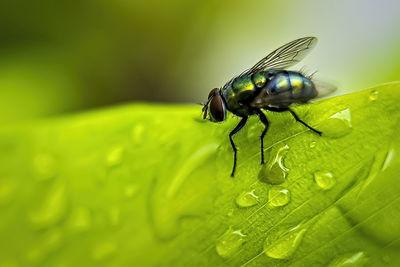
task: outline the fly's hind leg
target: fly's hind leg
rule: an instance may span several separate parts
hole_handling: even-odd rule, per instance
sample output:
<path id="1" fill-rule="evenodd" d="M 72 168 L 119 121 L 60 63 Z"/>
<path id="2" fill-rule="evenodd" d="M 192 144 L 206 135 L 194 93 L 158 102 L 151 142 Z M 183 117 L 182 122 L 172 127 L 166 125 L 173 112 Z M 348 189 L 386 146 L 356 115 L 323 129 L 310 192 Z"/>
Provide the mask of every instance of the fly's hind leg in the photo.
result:
<path id="1" fill-rule="evenodd" d="M 269 123 L 265 115 L 261 110 L 257 110 L 257 112 L 261 122 L 263 123 L 265 127 L 260 137 L 261 141 L 261 164 L 264 164 L 264 147 L 263 140 L 268 129 L 269 125 Z"/>
<path id="2" fill-rule="evenodd" d="M 268 107 L 265 109 L 276 112 L 280 112 L 289 111 L 295 119 L 296 121 L 301 123 L 308 128 L 319 135 L 322 135 L 322 132 L 315 129 L 309 125 L 299 118 L 295 112 L 288 107 L 282 108 Z"/>
<path id="3" fill-rule="evenodd" d="M 236 127 L 230 132 L 229 137 L 232 148 L 234 152 L 234 162 L 232 171 L 231 176 L 232 177 L 234 177 L 235 169 L 236 171 L 237 153 L 237 149 L 233 141 L 233 135 L 234 135 L 243 128 L 244 125 L 246 124 L 248 117 L 242 117 L 242 118 Z"/>

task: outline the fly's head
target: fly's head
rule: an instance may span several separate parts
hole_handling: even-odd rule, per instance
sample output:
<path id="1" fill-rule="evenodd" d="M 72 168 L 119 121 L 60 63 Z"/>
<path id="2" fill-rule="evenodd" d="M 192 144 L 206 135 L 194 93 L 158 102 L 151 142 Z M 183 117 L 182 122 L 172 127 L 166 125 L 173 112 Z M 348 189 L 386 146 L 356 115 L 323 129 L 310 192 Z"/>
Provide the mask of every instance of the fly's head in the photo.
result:
<path id="1" fill-rule="evenodd" d="M 207 102 L 204 105 L 202 110 L 203 112 L 203 119 L 208 119 L 213 122 L 220 122 L 225 120 L 226 118 L 226 109 L 224 101 L 221 95 L 221 92 L 219 88 L 214 88 L 214 89 L 210 91 Z M 207 118 L 207 115 L 209 115 L 209 118 Z"/>

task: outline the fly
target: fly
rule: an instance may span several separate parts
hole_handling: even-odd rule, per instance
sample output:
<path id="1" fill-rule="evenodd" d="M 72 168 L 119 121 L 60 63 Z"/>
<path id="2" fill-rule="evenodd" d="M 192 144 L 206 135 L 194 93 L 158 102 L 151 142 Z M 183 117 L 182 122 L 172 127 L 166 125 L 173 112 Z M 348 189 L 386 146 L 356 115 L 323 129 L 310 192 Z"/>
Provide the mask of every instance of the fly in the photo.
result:
<path id="1" fill-rule="evenodd" d="M 229 134 L 230 143 L 234 152 L 234 162 L 231 176 L 233 177 L 235 173 L 237 160 L 237 150 L 232 137 L 244 127 L 249 117 L 256 114 L 264 125 L 264 129 L 260 137 L 261 141 L 261 164 L 264 164 L 264 147 L 263 140 L 268 129 L 269 123 L 262 109 L 275 112 L 290 112 L 296 121 L 301 123 L 315 133 L 322 136 L 322 132 L 315 129 L 299 118 L 295 112 L 289 106 L 294 103 L 303 104 L 316 97 L 321 94 L 320 87 L 308 77 L 299 72 L 285 70 L 290 67 L 301 61 L 311 50 L 315 45 L 317 41 L 317 37 L 305 37 L 293 41 L 286 44 L 269 54 L 252 67 L 229 81 L 221 88 L 214 88 L 209 94 L 208 99 L 203 108 L 203 119 L 208 119 L 213 122 L 220 122 L 225 120 L 227 115 L 227 110 L 241 118 L 240 122 Z M 325 87 L 327 93 L 333 91 L 335 87 L 329 85 Z"/>

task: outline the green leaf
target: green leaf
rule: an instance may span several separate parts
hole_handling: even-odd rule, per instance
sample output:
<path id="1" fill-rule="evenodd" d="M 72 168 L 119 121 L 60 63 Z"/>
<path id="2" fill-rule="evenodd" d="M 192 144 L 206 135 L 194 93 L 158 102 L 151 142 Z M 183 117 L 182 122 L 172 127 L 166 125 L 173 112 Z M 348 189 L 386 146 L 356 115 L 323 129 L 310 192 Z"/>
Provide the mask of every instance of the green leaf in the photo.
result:
<path id="1" fill-rule="evenodd" d="M 363 266 L 400 266 L 400 184 L 398 180 L 400 169 L 400 138 L 398 133 L 400 114 L 400 83 L 390 83 L 375 88 L 314 103 L 293 107 L 299 117 L 323 133 L 322 138 L 295 121 L 290 114 L 265 112 L 271 124 L 265 139 L 266 165 L 260 166 L 260 135 L 263 127 L 256 117 L 250 119 L 246 127 L 233 138 L 239 148 L 237 172 L 234 178 L 229 177 L 234 158 L 227 134 L 238 123 L 238 119 L 230 118 L 225 123 L 215 124 L 201 120 L 200 106 L 170 106 L 139 104 L 4 128 L 0 130 L 0 262 L 1 266 L 143 266 L 153 265 L 174 266 Z"/>

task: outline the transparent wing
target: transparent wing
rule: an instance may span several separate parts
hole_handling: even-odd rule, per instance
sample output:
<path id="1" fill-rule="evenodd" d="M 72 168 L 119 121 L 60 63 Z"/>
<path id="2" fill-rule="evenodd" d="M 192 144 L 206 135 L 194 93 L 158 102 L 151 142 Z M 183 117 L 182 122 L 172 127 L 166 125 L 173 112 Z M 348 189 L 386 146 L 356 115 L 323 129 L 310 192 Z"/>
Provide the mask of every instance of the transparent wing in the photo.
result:
<path id="1" fill-rule="evenodd" d="M 318 93 L 318 94 L 315 99 L 317 99 L 322 98 L 331 94 L 337 90 L 337 86 L 328 82 L 323 81 L 316 79 L 312 79 L 312 81 Z"/>
<path id="2" fill-rule="evenodd" d="M 304 38 L 297 39 L 293 41 L 288 43 L 277 49 L 262 59 L 256 64 L 251 68 L 242 73 L 240 76 L 249 74 L 263 70 L 270 69 L 284 69 L 296 64 L 302 60 L 312 49 L 315 45 L 317 41 L 317 37 L 302 37 Z"/>

